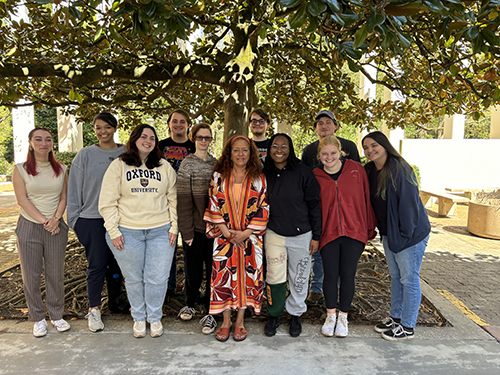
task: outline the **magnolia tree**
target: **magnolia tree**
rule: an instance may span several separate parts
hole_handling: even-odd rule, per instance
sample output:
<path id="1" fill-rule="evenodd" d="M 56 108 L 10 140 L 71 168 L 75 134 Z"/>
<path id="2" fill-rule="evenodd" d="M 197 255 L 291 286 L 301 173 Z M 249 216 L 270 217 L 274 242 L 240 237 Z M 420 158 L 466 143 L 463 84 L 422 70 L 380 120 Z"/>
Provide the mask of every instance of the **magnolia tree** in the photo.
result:
<path id="1" fill-rule="evenodd" d="M 253 107 L 262 106 L 278 119 L 310 126 L 315 111 L 327 107 L 333 109 L 344 124 L 370 128 L 380 120 L 385 120 L 390 127 L 412 124 L 423 127 L 434 114 L 470 111 L 478 119 L 485 109 L 500 100 L 498 78 L 500 1 L 375 0 L 179 0 L 171 1 L 27 0 L 23 3 L 26 16 L 22 16 L 19 1 L 0 0 L 1 33 L 0 85 L 5 88 L 0 94 L 0 106 L 15 106 L 21 98 L 39 105 L 70 107 L 83 120 L 104 109 L 120 111 L 126 123 L 133 124 L 145 118 L 162 116 L 173 108 L 182 107 L 207 121 L 223 119 L 225 139 L 234 134 L 247 134 L 247 117 Z M 380 74 L 369 79 L 392 90 L 399 90 L 410 100 L 399 102 L 368 101 L 359 98 L 358 78 L 352 72 L 366 73 L 368 65 L 375 66 Z"/>

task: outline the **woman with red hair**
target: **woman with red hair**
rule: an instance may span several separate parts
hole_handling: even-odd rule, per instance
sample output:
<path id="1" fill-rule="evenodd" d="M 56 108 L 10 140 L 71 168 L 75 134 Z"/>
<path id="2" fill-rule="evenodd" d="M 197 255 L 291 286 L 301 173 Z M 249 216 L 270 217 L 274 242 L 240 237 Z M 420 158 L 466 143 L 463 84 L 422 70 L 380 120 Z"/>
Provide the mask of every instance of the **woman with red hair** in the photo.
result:
<path id="1" fill-rule="evenodd" d="M 263 294 L 263 272 L 262 268 L 263 250 L 263 238 L 268 220 L 268 208 L 266 184 L 256 146 L 247 137 L 235 136 L 227 142 L 217 163 L 210 185 L 208 207 L 205 212 L 204 219 L 207 223 L 207 236 L 214 238 L 211 284 L 210 315 L 223 314 L 223 325 L 216 333 L 216 340 L 224 341 L 228 339 L 231 326 L 231 311 L 236 310 L 237 314 L 233 339 L 240 342 L 246 338 L 247 332 L 244 327 L 244 312 L 247 307 L 253 307 L 256 314 L 260 314 Z"/>
<path id="2" fill-rule="evenodd" d="M 64 307 L 64 297 L 63 274 L 66 247 L 68 236 L 68 227 L 61 217 L 66 209 L 67 193 L 67 181 L 66 166 L 56 161 L 53 152 L 53 139 L 49 130 L 37 127 L 28 134 L 29 148 L 26 162 L 17 164 L 13 171 L 13 184 L 16 198 L 20 207 L 20 215 L 16 230 L 17 240 L 24 290 L 28 308 L 28 320 L 34 322 L 33 335 L 37 337 L 46 336 L 47 326 L 40 288 L 42 266 L 45 271 L 46 295 L 46 303 L 50 318 L 55 328 L 60 332 L 69 331 L 70 325 L 62 318 Z"/>

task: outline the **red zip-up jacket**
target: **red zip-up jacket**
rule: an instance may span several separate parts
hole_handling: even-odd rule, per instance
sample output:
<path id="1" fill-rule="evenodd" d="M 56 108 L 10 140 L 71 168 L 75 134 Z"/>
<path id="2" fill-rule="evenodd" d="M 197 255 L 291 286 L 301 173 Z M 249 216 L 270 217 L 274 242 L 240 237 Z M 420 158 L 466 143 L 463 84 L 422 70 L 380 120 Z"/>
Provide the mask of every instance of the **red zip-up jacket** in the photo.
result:
<path id="1" fill-rule="evenodd" d="M 328 243 L 342 236 L 345 236 L 357 240 L 365 244 L 376 236 L 375 228 L 377 221 L 370 200 L 370 193 L 367 175 L 363 167 L 360 163 L 346 159 L 341 173 L 336 182 L 321 169 L 317 168 L 313 171 L 320 185 L 321 208 L 322 214 L 322 234 L 319 245 L 319 250 Z"/>

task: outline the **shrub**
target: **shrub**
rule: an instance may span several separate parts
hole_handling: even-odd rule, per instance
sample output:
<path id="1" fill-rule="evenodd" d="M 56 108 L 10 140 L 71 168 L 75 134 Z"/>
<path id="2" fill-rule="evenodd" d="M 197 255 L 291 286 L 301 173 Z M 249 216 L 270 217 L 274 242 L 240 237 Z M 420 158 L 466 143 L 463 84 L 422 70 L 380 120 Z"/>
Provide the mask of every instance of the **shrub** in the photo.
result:
<path id="1" fill-rule="evenodd" d="M 73 160 L 77 154 L 77 152 L 54 152 L 56 159 L 60 162 L 66 165 L 68 169 L 67 169 L 69 173 L 69 171 Z"/>

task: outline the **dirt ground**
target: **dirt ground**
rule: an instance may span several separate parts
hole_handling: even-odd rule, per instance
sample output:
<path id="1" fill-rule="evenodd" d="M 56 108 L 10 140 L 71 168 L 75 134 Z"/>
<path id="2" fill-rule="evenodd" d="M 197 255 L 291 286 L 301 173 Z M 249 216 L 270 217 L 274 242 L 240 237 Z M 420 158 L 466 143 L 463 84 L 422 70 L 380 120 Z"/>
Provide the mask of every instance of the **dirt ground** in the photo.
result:
<path id="1" fill-rule="evenodd" d="M 384 256 L 376 249 L 368 245 L 360 261 L 356 278 L 356 291 L 349 315 L 351 324 L 375 324 L 388 315 L 390 304 L 390 278 Z M 18 257 L 14 230 L 20 210 L 16 209 L 0 210 L 0 318 L 19 319 L 27 319 L 27 308 L 22 288 L 22 282 L 20 268 L 17 264 Z M 65 268 L 65 317 L 71 319 L 83 319 L 88 309 L 85 280 L 86 262 L 84 249 L 70 231 L 70 239 L 67 249 Z M 178 259 L 177 289 L 175 294 L 166 300 L 164 307 L 164 316 L 175 316 L 184 305 L 183 282 L 184 284 L 182 252 L 179 248 L 177 255 Z M 423 297 L 417 324 L 431 326 L 444 326 L 447 322 L 427 300 Z M 322 324 L 326 315 L 325 307 L 321 304 L 309 306 L 303 318 L 313 323 Z M 128 315 L 111 314 L 107 308 L 107 297 L 104 291 L 102 310 L 103 315 L 116 319 L 128 319 Z M 246 313 L 256 319 L 267 319 L 264 302 L 263 313 L 259 316 L 252 315 L 251 309 Z M 205 313 L 201 306 L 197 306 L 197 317 L 201 318 Z M 42 277 L 42 295 L 44 296 L 44 281 Z M 205 289 L 203 285 L 201 294 Z"/>

